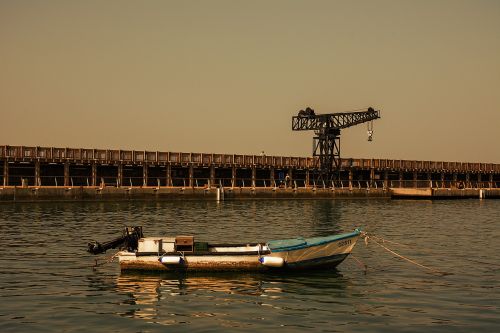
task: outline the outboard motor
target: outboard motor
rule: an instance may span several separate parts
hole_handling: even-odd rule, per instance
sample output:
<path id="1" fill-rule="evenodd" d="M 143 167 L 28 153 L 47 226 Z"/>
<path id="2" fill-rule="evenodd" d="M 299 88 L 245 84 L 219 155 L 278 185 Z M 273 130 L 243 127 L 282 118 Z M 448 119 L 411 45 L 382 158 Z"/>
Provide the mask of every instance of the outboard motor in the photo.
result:
<path id="1" fill-rule="evenodd" d="M 106 242 L 100 243 L 96 241 L 88 243 L 88 247 L 87 251 L 95 255 L 100 254 L 105 252 L 109 249 L 120 248 L 125 248 L 129 251 L 133 251 L 137 250 L 139 238 L 143 238 L 142 226 L 136 226 L 134 227 L 126 227 L 123 232 L 122 236 Z"/>

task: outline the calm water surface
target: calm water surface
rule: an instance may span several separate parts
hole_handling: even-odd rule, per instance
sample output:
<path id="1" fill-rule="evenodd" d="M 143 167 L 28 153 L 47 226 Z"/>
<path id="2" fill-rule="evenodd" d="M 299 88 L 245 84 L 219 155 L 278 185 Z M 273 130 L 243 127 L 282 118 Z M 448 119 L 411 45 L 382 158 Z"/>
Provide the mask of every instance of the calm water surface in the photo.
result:
<path id="1" fill-rule="evenodd" d="M 0 225 L 2 244 L 0 260 L 0 332 L 109 331 L 132 332 L 188 331 L 269 331 L 280 329 L 288 331 L 383 332 L 491 332 L 500 330 L 500 200 L 424 201 L 351 200 L 283 200 L 279 201 L 187 202 L 141 202 L 0 204 Z M 353 255 L 368 266 L 367 274 L 351 256 L 335 270 L 287 275 L 269 274 L 159 274 L 147 275 L 121 274 L 116 261 L 95 269 L 91 267 L 95 257 L 86 253 L 86 243 L 94 239 L 105 240 L 118 236 L 125 225 L 143 225 L 146 235 L 194 234 L 198 240 L 237 241 L 249 242 L 297 236 L 317 236 L 349 231 L 361 225 L 366 231 L 400 244 L 384 243 L 390 248 L 423 264 L 453 274 L 442 277 L 433 275 L 392 255 L 373 242 L 357 244 Z"/>

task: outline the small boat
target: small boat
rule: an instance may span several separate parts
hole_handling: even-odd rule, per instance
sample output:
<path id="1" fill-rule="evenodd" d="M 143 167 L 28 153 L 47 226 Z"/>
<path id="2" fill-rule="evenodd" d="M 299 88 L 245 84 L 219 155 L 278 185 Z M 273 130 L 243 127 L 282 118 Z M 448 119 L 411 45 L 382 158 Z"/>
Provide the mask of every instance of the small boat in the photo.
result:
<path id="1" fill-rule="evenodd" d="M 97 242 L 89 243 L 88 251 L 94 254 L 103 253 L 108 249 L 121 246 L 127 248 L 116 253 L 122 271 L 133 270 L 156 271 L 182 270 L 193 271 L 260 271 L 282 269 L 309 269 L 334 268 L 344 260 L 351 252 L 362 232 L 357 228 L 352 232 L 321 237 L 305 238 L 301 237 L 288 239 L 273 240 L 263 243 L 233 244 L 219 244 L 195 241 L 195 236 L 157 237 L 143 237 L 142 227 L 128 227 L 121 238 L 102 244 Z"/>

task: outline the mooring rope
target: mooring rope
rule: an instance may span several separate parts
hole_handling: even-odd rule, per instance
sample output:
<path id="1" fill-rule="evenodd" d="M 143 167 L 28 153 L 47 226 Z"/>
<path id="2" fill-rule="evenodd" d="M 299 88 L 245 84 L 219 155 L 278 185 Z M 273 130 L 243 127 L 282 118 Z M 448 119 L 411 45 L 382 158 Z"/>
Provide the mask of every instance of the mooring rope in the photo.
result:
<path id="1" fill-rule="evenodd" d="M 373 238 L 381 240 L 382 243 L 387 243 L 385 242 L 389 243 L 405 247 L 409 247 L 409 245 L 396 242 L 388 240 L 378 236 L 372 235 L 369 236 L 372 238 Z"/>
<path id="2" fill-rule="evenodd" d="M 101 259 L 103 261 L 99 263 L 99 258 L 96 258 L 95 260 L 95 264 L 91 266 L 91 267 L 95 268 L 110 263 L 118 256 L 118 252 L 109 257 Z"/>
<path id="3" fill-rule="evenodd" d="M 368 240 L 370 237 L 373 241 L 375 243 L 387 251 L 396 256 L 413 264 L 429 271 L 433 273 L 434 274 L 442 276 L 448 275 L 452 275 L 452 273 L 445 272 L 434 269 L 425 265 L 419 263 L 414 260 L 404 256 L 398 253 L 382 244 L 381 244 L 374 239 L 383 239 L 383 238 L 371 235 L 369 235 L 366 233 L 362 233 L 362 237 L 364 238 L 365 242 L 365 244 L 368 244 Z"/>
<path id="4" fill-rule="evenodd" d="M 356 264 L 358 264 L 364 271 L 366 275 L 367 269 L 368 271 L 368 266 L 362 262 L 362 261 L 357 258 L 351 253 L 350 256 L 351 257 L 355 260 Z"/>

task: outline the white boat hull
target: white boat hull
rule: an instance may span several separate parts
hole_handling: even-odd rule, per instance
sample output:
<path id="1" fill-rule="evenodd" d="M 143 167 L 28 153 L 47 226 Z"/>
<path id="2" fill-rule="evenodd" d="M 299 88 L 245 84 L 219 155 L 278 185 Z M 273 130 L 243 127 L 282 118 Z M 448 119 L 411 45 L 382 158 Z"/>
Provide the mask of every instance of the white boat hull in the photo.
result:
<path id="1" fill-rule="evenodd" d="M 179 270 L 198 271 L 261 271 L 281 269 L 311 269 L 328 267 L 333 268 L 342 262 L 352 250 L 360 234 L 358 230 L 354 232 L 332 237 L 306 239 L 298 245 L 278 248 L 273 248 L 270 241 L 269 245 L 259 245 L 259 251 L 250 251 L 242 248 L 238 251 L 225 251 L 221 248 L 216 248 L 218 252 L 192 253 L 175 253 L 157 254 L 122 251 L 118 253 L 121 270 L 136 270 L 159 271 Z M 266 265 L 266 262 L 273 262 L 274 264 Z M 262 259 L 270 256 L 269 260 Z M 169 257 L 162 260 L 165 255 Z M 283 265 L 277 265 L 280 261 Z M 275 259 L 282 258 L 282 261 Z"/>

